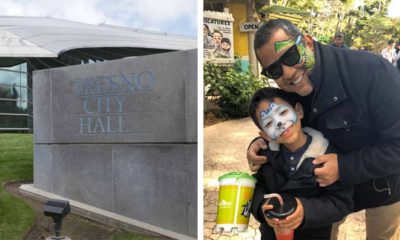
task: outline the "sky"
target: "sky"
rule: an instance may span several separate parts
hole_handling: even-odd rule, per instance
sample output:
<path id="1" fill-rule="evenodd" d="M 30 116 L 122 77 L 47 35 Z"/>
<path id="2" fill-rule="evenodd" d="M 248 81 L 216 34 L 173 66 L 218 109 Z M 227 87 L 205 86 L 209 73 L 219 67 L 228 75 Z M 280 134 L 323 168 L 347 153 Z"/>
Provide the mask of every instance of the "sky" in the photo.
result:
<path id="1" fill-rule="evenodd" d="M 390 4 L 389 5 L 388 12 L 388 16 L 391 17 L 400 17 L 400 0 L 392 0 Z"/>
<path id="2" fill-rule="evenodd" d="M 197 21 L 198 7 L 197 0 L 0 0 L 0 16 L 33 16 L 50 17 L 92 24 L 108 24 L 163 32 L 193 36 L 197 36 Z"/>

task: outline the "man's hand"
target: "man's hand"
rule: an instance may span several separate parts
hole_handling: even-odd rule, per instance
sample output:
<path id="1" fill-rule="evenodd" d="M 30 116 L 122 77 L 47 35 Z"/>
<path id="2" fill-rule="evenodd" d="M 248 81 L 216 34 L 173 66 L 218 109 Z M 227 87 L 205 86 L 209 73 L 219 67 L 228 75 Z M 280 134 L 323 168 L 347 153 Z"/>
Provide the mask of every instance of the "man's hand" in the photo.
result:
<path id="1" fill-rule="evenodd" d="M 247 158 L 250 170 L 254 172 L 258 170 L 262 164 L 266 163 L 267 162 L 267 158 L 265 156 L 261 156 L 257 155 L 258 151 L 259 151 L 262 149 L 266 150 L 268 147 L 264 140 L 260 138 L 259 138 L 252 143 L 247 151 Z"/>
<path id="2" fill-rule="evenodd" d="M 313 160 L 313 164 L 315 165 L 322 164 L 322 167 L 318 167 L 314 169 L 314 173 L 316 177 L 316 180 L 322 188 L 330 185 L 339 179 L 339 172 L 337 154 L 327 154 L 325 155 L 320 156 Z"/>
<path id="3" fill-rule="evenodd" d="M 298 198 L 296 198 L 297 206 L 296 211 L 292 214 L 283 220 L 282 219 L 279 223 L 279 227 L 283 228 L 296 229 L 301 225 L 304 219 L 304 210 L 303 206 L 301 202 Z"/>

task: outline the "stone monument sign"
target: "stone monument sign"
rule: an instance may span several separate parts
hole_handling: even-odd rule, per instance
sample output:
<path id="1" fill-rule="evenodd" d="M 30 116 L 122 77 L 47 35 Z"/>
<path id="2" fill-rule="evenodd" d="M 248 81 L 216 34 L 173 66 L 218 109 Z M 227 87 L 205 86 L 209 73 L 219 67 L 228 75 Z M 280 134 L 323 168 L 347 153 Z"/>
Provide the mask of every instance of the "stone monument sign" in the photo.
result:
<path id="1" fill-rule="evenodd" d="M 33 77 L 34 127 L 34 183 L 32 188 L 64 197 L 103 210 L 112 214 L 151 226 L 148 230 L 157 232 L 175 238 L 185 239 L 197 237 L 197 219 L 197 50 L 188 50 L 116 60 L 106 62 L 36 71 Z"/>

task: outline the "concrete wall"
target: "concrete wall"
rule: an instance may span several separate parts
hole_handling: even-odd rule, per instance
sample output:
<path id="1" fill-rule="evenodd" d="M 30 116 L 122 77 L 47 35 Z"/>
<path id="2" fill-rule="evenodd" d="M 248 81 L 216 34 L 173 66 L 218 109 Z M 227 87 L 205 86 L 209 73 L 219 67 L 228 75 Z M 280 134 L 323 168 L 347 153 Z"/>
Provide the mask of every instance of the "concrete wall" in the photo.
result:
<path id="1" fill-rule="evenodd" d="M 178 233 L 193 237 L 197 235 L 197 70 L 197 50 L 189 50 L 134 58 L 130 58 L 87 65 L 73 66 L 34 72 L 33 81 L 35 159 L 34 166 L 34 187 L 162 228 Z"/>

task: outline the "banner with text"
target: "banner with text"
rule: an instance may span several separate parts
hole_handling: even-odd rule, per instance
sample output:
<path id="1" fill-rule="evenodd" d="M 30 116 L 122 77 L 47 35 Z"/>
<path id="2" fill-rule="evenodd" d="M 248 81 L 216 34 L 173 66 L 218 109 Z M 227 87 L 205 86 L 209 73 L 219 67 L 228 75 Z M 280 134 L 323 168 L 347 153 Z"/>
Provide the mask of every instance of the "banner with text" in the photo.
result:
<path id="1" fill-rule="evenodd" d="M 233 32 L 233 18 L 231 14 L 222 12 L 205 11 L 203 21 L 203 56 L 205 60 L 210 60 L 216 63 L 232 63 L 234 60 Z"/>

